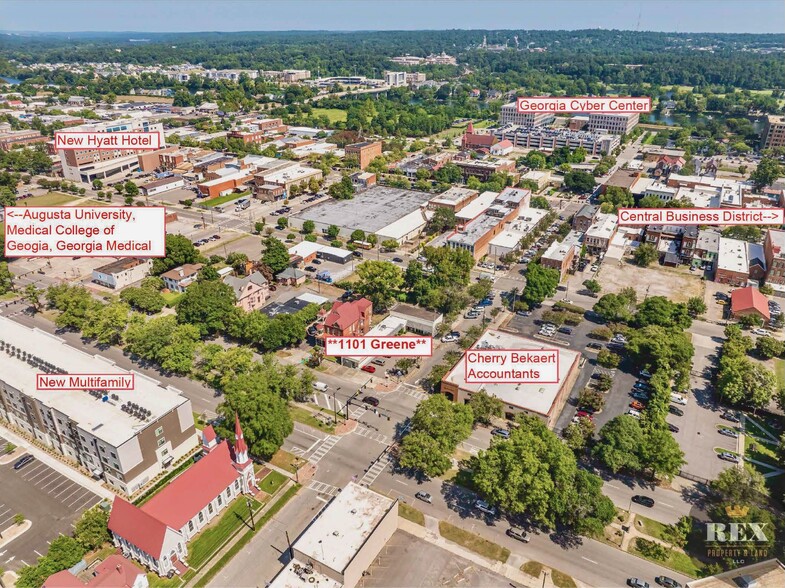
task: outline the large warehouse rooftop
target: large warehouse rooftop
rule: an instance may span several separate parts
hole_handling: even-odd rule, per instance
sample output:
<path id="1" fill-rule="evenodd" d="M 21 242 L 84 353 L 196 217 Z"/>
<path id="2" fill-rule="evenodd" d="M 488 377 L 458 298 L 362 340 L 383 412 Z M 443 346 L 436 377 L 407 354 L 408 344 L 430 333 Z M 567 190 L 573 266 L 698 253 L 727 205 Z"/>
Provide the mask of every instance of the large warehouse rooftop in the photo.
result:
<path id="1" fill-rule="evenodd" d="M 427 193 L 384 186 L 375 186 L 357 194 L 350 200 L 330 200 L 313 206 L 302 211 L 294 217 L 302 221 L 309 220 L 319 223 L 338 226 L 350 230 L 361 229 L 368 233 L 375 233 L 417 210 L 434 196 Z"/>

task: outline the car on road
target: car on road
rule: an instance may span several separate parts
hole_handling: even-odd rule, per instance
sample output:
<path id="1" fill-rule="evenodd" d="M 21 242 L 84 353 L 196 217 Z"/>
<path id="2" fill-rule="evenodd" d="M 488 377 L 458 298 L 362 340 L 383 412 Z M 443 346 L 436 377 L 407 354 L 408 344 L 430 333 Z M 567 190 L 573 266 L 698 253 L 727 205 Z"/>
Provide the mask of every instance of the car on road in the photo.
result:
<path id="1" fill-rule="evenodd" d="M 724 452 L 717 454 L 720 459 L 734 463 L 739 463 L 740 459 L 738 455 L 728 452 Z"/>
<path id="2" fill-rule="evenodd" d="M 765 329 L 759 328 L 757 328 L 752 331 L 753 334 L 760 336 L 771 336 L 771 332 Z"/>
<path id="3" fill-rule="evenodd" d="M 491 434 L 500 437 L 504 439 L 509 439 L 510 437 L 510 431 L 506 429 L 498 428 L 496 428 L 491 431 Z"/>
<path id="4" fill-rule="evenodd" d="M 738 432 L 737 432 L 732 429 L 724 427 L 722 427 L 718 429 L 719 434 L 733 438 L 738 438 L 739 436 Z"/>
<path id="5" fill-rule="evenodd" d="M 669 577 L 665 576 L 658 576 L 654 579 L 656 583 L 666 588 L 682 588 L 681 584 L 675 580 Z"/>
<path id="6" fill-rule="evenodd" d="M 370 365 L 366 365 L 362 367 L 361 370 L 368 373 L 375 373 L 376 369 L 374 366 Z"/>
<path id="7" fill-rule="evenodd" d="M 531 315 L 531 312 L 529 311 L 518 311 L 515 313 L 519 316 L 527 317 Z"/>
<path id="8" fill-rule="evenodd" d="M 655 502 L 652 498 L 642 495 L 634 495 L 631 499 L 633 503 L 639 504 L 646 507 L 651 508 L 654 506 Z"/>
<path id="9" fill-rule="evenodd" d="M 376 407 L 380 406 L 379 405 L 379 401 L 378 398 L 371 396 L 365 396 L 362 400 L 363 403 Z"/>
<path id="10" fill-rule="evenodd" d="M 474 508 L 482 512 L 491 516 L 496 516 L 497 510 L 495 507 L 490 505 L 486 502 L 479 499 L 474 502 Z"/>
<path id="11" fill-rule="evenodd" d="M 464 318 L 469 319 L 474 319 L 479 317 L 481 313 L 471 310 L 464 315 Z"/>
<path id="12" fill-rule="evenodd" d="M 643 580 L 636 578 L 627 578 L 627 584 L 632 588 L 650 588 L 649 584 Z"/>
<path id="13" fill-rule="evenodd" d="M 510 527 L 506 532 L 507 535 L 513 538 L 523 542 L 528 543 L 530 539 L 529 535 L 524 530 L 517 527 Z"/>
<path id="14" fill-rule="evenodd" d="M 415 495 L 416 498 L 425 502 L 432 504 L 432 497 L 430 493 L 422 491 L 418 491 Z"/>
<path id="15" fill-rule="evenodd" d="M 20 458 L 15 462 L 13 466 L 14 470 L 18 470 L 22 468 L 26 465 L 31 462 L 35 459 L 32 455 L 26 454 Z"/>
<path id="16" fill-rule="evenodd" d="M 668 407 L 669 413 L 682 417 L 684 414 L 683 410 L 675 406 L 671 405 Z"/>
<path id="17" fill-rule="evenodd" d="M 394 257 L 392 260 L 392 262 L 397 263 L 403 263 L 404 260 L 402 258 L 398 257 Z"/>
<path id="18" fill-rule="evenodd" d="M 734 423 L 739 423 L 740 421 L 739 417 L 735 414 L 731 412 L 725 412 L 720 415 L 721 419 L 727 420 Z"/>
<path id="19" fill-rule="evenodd" d="M 447 343 L 451 342 L 454 342 L 458 340 L 458 337 L 452 334 L 447 334 L 441 338 L 441 342 Z"/>

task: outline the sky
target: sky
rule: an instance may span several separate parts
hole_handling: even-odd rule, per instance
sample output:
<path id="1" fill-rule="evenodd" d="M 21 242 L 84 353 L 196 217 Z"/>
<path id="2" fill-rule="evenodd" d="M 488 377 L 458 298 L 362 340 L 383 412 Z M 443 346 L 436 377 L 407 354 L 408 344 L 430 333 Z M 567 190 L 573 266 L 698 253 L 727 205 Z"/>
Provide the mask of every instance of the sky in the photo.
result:
<path id="1" fill-rule="evenodd" d="M 176 0 L 1 0 L 0 31 L 53 32 L 102 31 L 165 32 L 302 30 L 538 29 L 544 30 L 597 28 L 678 32 L 720 32 L 785 33 L 785 1 L 775 0 L 442 0 Z"/>

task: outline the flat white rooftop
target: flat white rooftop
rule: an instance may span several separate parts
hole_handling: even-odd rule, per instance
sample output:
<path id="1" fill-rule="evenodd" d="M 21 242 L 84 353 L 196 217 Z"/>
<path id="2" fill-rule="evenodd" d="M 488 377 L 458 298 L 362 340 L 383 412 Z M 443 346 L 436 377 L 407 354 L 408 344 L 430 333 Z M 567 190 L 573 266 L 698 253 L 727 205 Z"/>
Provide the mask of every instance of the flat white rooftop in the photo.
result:
<path id="1" fill-rule="evenodd" d="M 44 360 L 73 374 L 89 374 L 134 375 L 134 386 L 132 391 L 111 391 L 109 401 L 103 402 L 82 390 L 60 391 L 36 391 L 36 375 L 43 371 L 14 356 L 0 352 L 0 379 L 30 397 L 66 415 L 87 432 L 115 447 L 120 446 L 144 428 L 153 424 L 162 416 L 174 410 L 188 400 L 175 389 L 162 387 L 159 382 L 142 374 L 121 369 L 110 360 L 97 355 L 91 355 L 66 344 L 64 340 L 40 330 L 27 327 L 5 317 L 0 317 L 0 341 Z M 133 402 L 151 411 L 151 416 L 143 421 L 120 410 L 120 406 L 127 402 Z M 111 394 L 116 394 L 119 400 L 111 400 Z"/>
<path id="2" fill-rule="evenodd" d="M 350 482 L 320 514 L 294 543 L 293 548 L 311 559 L 319 562 L 338 572 L 343 572 L 383 518 L 396 505 L 396 501 L 352 482 Z"/>
<path id="3" fill-rule="evenodd" d="M 456 218 L 469 221 L 484 212 L 489 208 L 499 195 L 499 192 L 485 191 L 455 214 Z"/>
<path id="4" fill-rule="evenodd" d="M 720 237 L 719 242 L 719 247 L 717 269 L 741 273 L 748 273 L 749 269 L 747 242 L 735 239 Z"/>
<path id="5" fill-rule="evenodd" d="M 483 390 L 490 396 L 495 396 L 507 404 L 529 411 L 544 415 L 549 413 L 562 385 L 569 375 L 573 365 L 580 353 L 551 344 L 495 330 L 487 330 L 471 349 L 503 349 L 522 350 L 559 349 L 559 384 L 472 384 L 466 382 L 466 363 L 462 358 L 444 379 L 471 393 Z"/>

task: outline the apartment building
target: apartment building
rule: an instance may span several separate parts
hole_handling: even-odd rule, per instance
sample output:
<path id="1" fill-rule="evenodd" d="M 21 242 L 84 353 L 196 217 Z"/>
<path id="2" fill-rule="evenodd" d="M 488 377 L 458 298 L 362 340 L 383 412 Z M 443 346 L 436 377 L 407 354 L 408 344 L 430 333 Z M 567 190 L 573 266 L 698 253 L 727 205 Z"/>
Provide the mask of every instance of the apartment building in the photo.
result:
<path id="1" fill-rule="evenodd" d="M 406 72 L 400 71 L 384 71 L 384 78 L 385 84 L 391 87 L 406 86 L 407 82 L 406 78 L 407 76 Z"/>
<path id="2" fill-rule="evenodd" d="M 555 115 L 551 113 L 518 112 L 516 101 L 501 106 L 499 124 L 504 126 L 509 124 L 527 127 L 542 126 L 549 124 L 555 120 Z"/>
<path id="3" fill-rule="evenodd" d="M 785 231 L 777 229 L 770 229 L 767 232 L 764 242 L 764 252 L 767 268 L 766 283 L 773 286 L 785 287 Z"/>
<path id="4" fill-rule="evenodd" d="M 617 232 L 618 226 L 618 216 L 614 214 L 599 213 L 594 223 L 588 229 L 585 233 L 584 243 L 591 254 L 596 254 L 607 251 L 611 241 Z"/>
<path id="5" fill-rule="evenodd" d="M 508 124 L 493 130 L 494 135 L 500 140 L 506 139 L 512 142 L 514 146 L 524 148 L 535 149 L 543 151 L 552 151 L 566 146 L 572 151 L 580 147 L 584 148 L 590 155 L 603 155 L 611 153 L 620 144 L 619 136 L 611 134 L 603 134 L 581 131 L 572 131 L 564 128 L 554 129 L 543 127 L 531 127 Z"/>
<path id="6" fill-rule="evenodd" d="M 185 264 L 163 273 L 160 277 L 163 279 L 165 288 L 173 292 L 183 293 L 188 286 L 196 281 L 199 273 L 204 264 L 196 263 L 198 264 Z"/>
<path id="7" fill-rule="evenodd" d="M 425 82 L 427 78 L 426 74 L 421 72 L 406 72 L 406 85 L 414 85 L 421 84 Z"/>
<path id="8" fill-rule="evenodd" d="M 587 126 L 588 132 L 607 133 L 618 135 L 622 135 L 627 134 L 633 130 L 639 121 L 639 113 L 594 113 L 589 115 Z"/>
<path id="9" fill-rule="evenodd" d="M 7 151 L 16 147 L 47 143 L 49 138 L 41 134 L 38 130 L 32 129 L 25 129 L 0 133 L 0 150 Z"/>
<path id="10" fill-rule="evenodd" d="M 599 212 L 599 206 L 585 203 L 573 217 L 573 229 L 579 232 L 586 232 L 594 223 Z"/>
<path id="11" fill-rule="evenodd" d="M 146 150 L 136 149 L 59 149 L 58 153 L 62 167 L 64 178 L 70 181 L 88 183 L 97 178 L 102 180 L 115 175 L 135 169 L 139 166 L 138 155 Z M 142 132 L 151 133 L 156 132 L 160 134 L 162 144 L 164 136 L 163 124 L 150 122 L 143 119 L 121 119 L 114 121 L 92 123 L 71 127 L 69 131 L 76 132 L 112 133 L 117 132 Z"/>
<path id="12" fill-rule="evenodd" d="M 765 121 L 761 142 L 762 148 L 766 149 L 785 146 L 785 116 L 779 115 L 768 115 Z"/>
<path id="13" fill-rule="evenodd" d="M 476 190 L 459 187 L 452 187 L 447 190 L 439 194 L 428 202 L 427 207 L 431 210 L 435 210 L 438 208 L 447 208 L 457 213 L 475 199 L 480 193 Z"/>
<path id="14" fill-rule="evenodd" d="M 92 271 L 92 281 L 106 287 L 119 290 L 142 279 L 147 276 L 152 267 L 152 259 L 122 258 L 97 268 Z"/>
<path id="15" fill-rule="evenodd" d="M 377 157 L 382 155 L 382 141 L 372 142 L 366 141 L 345 146 L 345 155 L 347 156 L 354 155 L 358 157 L 360 168 L 364 171 L 370 163 Z"/>
<path id="16" fill-rule="evenodd" d="M 458 160 L 457 158 L 453 161 L 461 170 L 465 181 L 472 176 L 476 177 L 482 181 L 488 181 L 493 174 L 499 172 L 506 172 L 516 180 L 519 175 L 516 171 L 515 161 L 507 159 L 491 159 L 487 160 L 471 159 Z"/>
<path id="17" fill-rule="evenodd" d="M 191 453 L 198 445 L 190 400 L 171 387 L 163 387 L 159 382 L 139 373 L 122 370 L 105 357 L 89 354 L 68 345 L 62 339 L 38 329 L 30 328 L 0 316 L 0 354 L 3 366 L 0 376 L 0 417 L 104 481 L 117 490 L 132 495 L 175 462 Z M 99 381 L 86 389 L 60 390 L 39 390 L 37 376 L 42 373 L 64 378 L 61 387 L 70 388 L 87 383 L 71 382 L 72 374 L 133 376 L 132 390 L 107 391 Z"/>
<path id="18" fill-rule="evenodd" d="M 579 256 L 584 235 L 575 231 L 570 231 L 562 241 L 554 240 L 540 258 L 541 266 L 559 270 L 560 277 L 560 281 L 564 279 L 569 271 L 573 268 L 575 263 Z"/>

